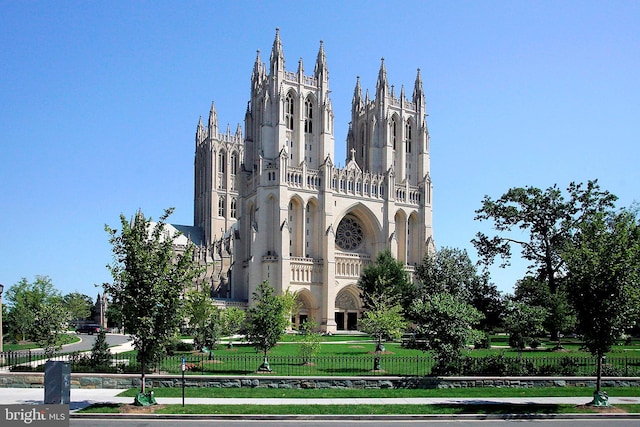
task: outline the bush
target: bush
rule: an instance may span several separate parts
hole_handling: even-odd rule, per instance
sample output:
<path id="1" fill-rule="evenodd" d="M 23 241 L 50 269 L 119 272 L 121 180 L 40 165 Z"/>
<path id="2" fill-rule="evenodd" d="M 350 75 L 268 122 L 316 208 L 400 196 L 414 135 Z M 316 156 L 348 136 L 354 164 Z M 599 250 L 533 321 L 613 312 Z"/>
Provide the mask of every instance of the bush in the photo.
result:
<path id="1" fill-rule="evenodd" d="M 489 334 L 485 333 L 483 333 L 483 337 L 475 343 L 474 344 L 474 348 L 477 349 L 490 349 L 491 347 L 491 340 Z"/>
<path id="2" fill-rule="evenodd" d="M 534 339 L 531 340 L 529 346 L 533 349 L 537 349 L 541 344 L 541 342 L 539 340 L 534 338 Z"/>

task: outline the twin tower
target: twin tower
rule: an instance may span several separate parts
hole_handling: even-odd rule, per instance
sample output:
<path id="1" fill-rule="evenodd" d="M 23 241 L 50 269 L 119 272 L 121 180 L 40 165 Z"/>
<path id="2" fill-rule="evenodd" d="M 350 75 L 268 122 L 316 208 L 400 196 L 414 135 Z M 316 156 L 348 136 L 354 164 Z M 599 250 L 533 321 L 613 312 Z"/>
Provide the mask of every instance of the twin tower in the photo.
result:
<path id="1" fill-rule="evenodd" d="M 252 293 L 260 282 L 268 280 L 278 293 L 295 291 L 301 307 L 294 320 L 297 324 L 313 318 L 326 331 L 355 329 L 363 308 L 357 281 L 363 269 L 374 260 L 378 252 L 388 249 L 410 272 L 434 246 L 432 235 L 432 185 L 430 175 L 429 135 L 426 121 L 425 98 L 419 69 L 410 98 L 406 96 L 404 86 L 397 95 L 388 81 L 384 61 L 380 65 L 374 98 L 363 92 L 357 78 L 353 97 L 345 168 L 334 165 L 334 115 L 330 97 L 329 76 L 324 46 L 321 41 L 312 75 L 305 75 L 302 59 L 295 72 L 287 71 L 280 33 L 277 29 L 268 64 L 262 62 L 259 50 L 251 73 L 251 95 L 245 115 L 244 135 L 240 125 L 235 131 L 219 129 L 216 110 L 213 103 L 206 124 L 200 119 L 196 130 L 194 213 L 194 227 L 188 227 L 191 240 L 197 245 L 196 256 L 207 268 L 199 284 L 211 287 L 212 296 L 222 305 L 252 305 Z"/>

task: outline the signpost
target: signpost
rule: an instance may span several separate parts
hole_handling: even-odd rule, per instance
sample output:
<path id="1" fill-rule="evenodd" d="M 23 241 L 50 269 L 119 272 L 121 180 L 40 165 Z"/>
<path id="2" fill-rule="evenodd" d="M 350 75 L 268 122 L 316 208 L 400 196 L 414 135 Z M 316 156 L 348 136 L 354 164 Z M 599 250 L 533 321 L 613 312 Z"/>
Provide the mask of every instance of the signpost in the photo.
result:
<path id="1" fill-rule="evenodd" d="M 181 369 L 182 373 L 182 407 L 186 406 L 185 405 L 185 377 L 186 365 L 186 361 L 185 357 L 182 357 Z"/>

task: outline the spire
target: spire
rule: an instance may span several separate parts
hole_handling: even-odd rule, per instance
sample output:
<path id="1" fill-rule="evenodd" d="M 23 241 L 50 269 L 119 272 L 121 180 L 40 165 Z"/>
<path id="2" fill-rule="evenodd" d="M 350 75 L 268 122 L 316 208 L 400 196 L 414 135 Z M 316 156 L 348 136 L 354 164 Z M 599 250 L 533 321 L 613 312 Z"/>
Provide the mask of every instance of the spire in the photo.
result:
<path id="1" fill-rule="evenodd" d="M 414 103 L 420 100 L 424 103 L 424 94 L 420 68 L 417 69 L 417 74 L 415 82 L 413 94 L 413 98 L 412 100 Z"/>
<path id="2" fill-rule="evenodd" d="M 321 39 L 314 72 L 315 77 L 319 79 L 322 77 L 328 78 L 328 70 L 326 62 L 326 58 L 323 41 Z"/>
<path id="3" fill-rule="evenodd" d="M 354 94 L 352 100 L 352 109 L 360 109 L 362 106 L 362 91 L 360 83 L 360 79 L 358 75 L 357 77 L 356 86 L 355 85 Z"/>
<path id="4" fill-rule="evenodd" d="M 208 122 L 208 126 L 210 134 L 215 137 L 217 135 L 218 131 L 218 124 L 217 113 L 215 107 L 215 103 L 212 101 L 209 117 Z"/>
<path id="5" fill-rule="evenodd" d="M 283 50 L 279 32 L 279 28 L 276 28 L 276 33 L 273 45 L 270 59 L 271 69 L 271 73 L 280 70 L 284 71 L 285 67 L 285 62 Z"/>
<path id="6" fill-rule="evenodd" d="M 304 76 L 304 73 L 303 60 L 304 59 L 300 58 L 298 64 L 298 75 L 300 76 Z"/>
<path id="7" fill-rule="evenodd" d="M 200 116 L 199 119 L 196 132 L 196 142 L 198 142 L 198 143 L 203 140 L 204 128 L 202 118 L 202 116 Z"/>
<path id="8" fill-rule="evenodd" d="M 381 58 L 381 64 L 380 68 L 377 82 L 376 87 L 376 93 L 380 92 L 381 91 L 388 92 L 388 86 L 387 75 L 385 66 L 384 62 L 384 58 Z"/>
<path id="9" fill-rule="evenodd" d="M 252 81 L 259 79 L 261 75 L 263 70 L 262 63 L 260 56 L 260 50 L 257 50 L 256 57 L 252 74 L 251 79 L 252 77 Z"/>

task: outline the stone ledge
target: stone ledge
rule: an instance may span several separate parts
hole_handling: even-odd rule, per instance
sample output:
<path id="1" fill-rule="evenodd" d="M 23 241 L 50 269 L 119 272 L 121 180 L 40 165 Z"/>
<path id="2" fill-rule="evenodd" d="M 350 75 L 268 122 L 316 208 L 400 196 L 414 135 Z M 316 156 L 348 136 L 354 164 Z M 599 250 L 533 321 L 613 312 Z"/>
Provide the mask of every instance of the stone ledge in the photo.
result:
<path id="1" fill-rule="evenodd" d="M 596 377 L 389 377 L 292 377 L 270 376 L 212 376 L 190 375 L 185 377 L 187 387 L 233 388 L 267 388 L 298 389 L 329 388 L 342 389 L 423 388 L 427 389 L 442 388 L 503 387 L 516 388 L 547 387 L 595 387 Z M 71 374 L 71 388 L 123 389 L 140 387 L 140 376 L 136 374 Z M 28 373 L 0 373 L 0 388 L 42 388 L 44 384 L 44 374 Z M 160 375 L 152 374 L 146 376 L 146 386 L 158 388 L 182 386 L 182 377 L 178 375 Z M 640 387 L 640 377 L 602 377 L 603 387 Z"/>

